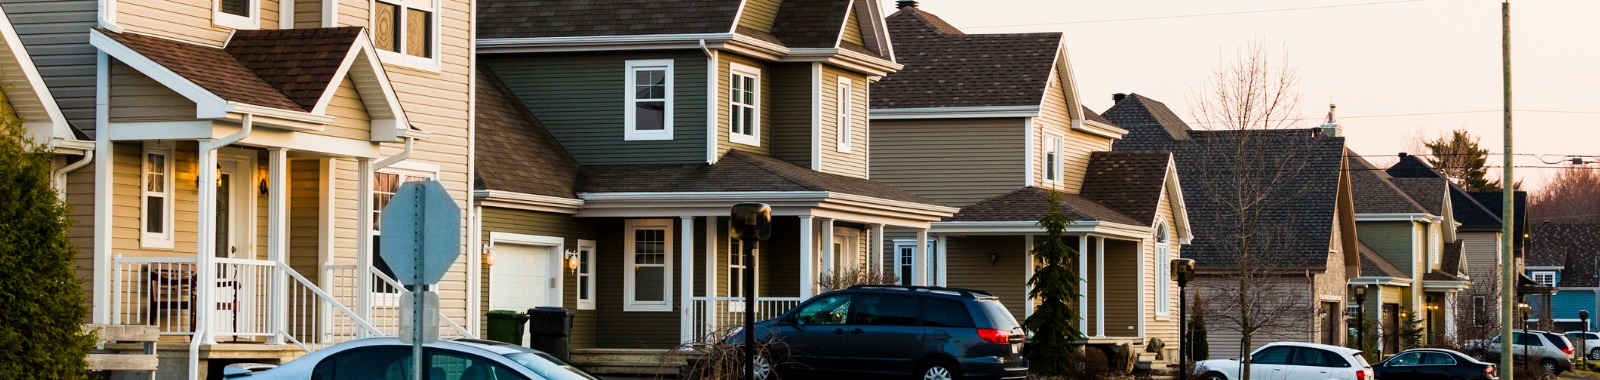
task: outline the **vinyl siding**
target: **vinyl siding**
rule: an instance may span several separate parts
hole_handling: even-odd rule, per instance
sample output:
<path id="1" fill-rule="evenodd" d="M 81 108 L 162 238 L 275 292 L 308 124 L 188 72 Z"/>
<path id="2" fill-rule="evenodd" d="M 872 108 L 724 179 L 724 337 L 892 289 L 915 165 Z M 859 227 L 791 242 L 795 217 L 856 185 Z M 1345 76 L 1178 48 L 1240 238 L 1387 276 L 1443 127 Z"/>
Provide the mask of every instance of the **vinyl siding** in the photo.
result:
<path id="1" fill-rule="evenodd" d="M 597 320 L 599 329 L 607 333 L 597 335 L 597 346 L 605 348 L 671 348 L 679 343 L 680 313 L 674 311 L 658 312 L 624 312 L 624 273 L 626 260 L 624 242 L 625 225 L 623 219 L 605 219 L 594 222 L 598 232 L 597 256 Z M 674 218 L 672 232 L 673 238 L 670 276 L 674 307 L 677 299 L 683 294 L 678 277 L 681 270 L 681 259 L 685 253 L 681 251 L 681 239 L 686 238 L 679 227 L 680 221 Z"/>
<path id="2" fill-rule="evenodd" d="M 299 159 L 290 161 L 289 172 L 289 218 L 288 222 L 289 244 L 289 253 L 288 260 L 291 267 L 302 276 L 313 283 L 320 283 L 322 257 L 320 253 L 322 230 L 320 220 L 322 212 L 320 199 L 324 196 L 320 180 L 321 174 L 321 161 L 316 159 Z"/>
<path id="3" fill-rule="evenodd" d="M 1097 151 L 1109 151 L 1113 140 L 1071 129 L 1070 105 L 1064 95 L 1059 73 L 1052 71 L 1053 79 L 1045 92 L 1039 117 L 1033 119 L 1033 124 L 1038 134 L 1032 140 L 1035 147 L 1033 157 L 1035 182 L 1039 187 L 1053 188 L 1071 193 L 1079 193 L 1091 153 Z M 1044 171 L 1043 152 L 1045 152 L 1046 135 L 1063 137 L 1063 155 L 1062 160 L 1064 167 L 1060 186 L 1044 181 Z"/>
<path id="4" fill-rule="evenodd" d="M 566 249 L 575 251 L 579 239 L 595 240 L 595 230 L 589 221 L 562 214 L 492 207 L 482 207 L 481 241 L 488 243 L 492 232 L 501 232 L 541 236 L 551 236 L 563 238 Z M 598 337 L 596 310 L 577 310 L 578 278 L 571 270 L 562 269 L 564 285 L 562 305 L 575 312 L 571 342 L 574 348 L 594 348 Z M 489 286 L 492 267 L 486 265 L 481 269 L 480 310 L 489 311 L 489 299 L 493 290 Z M 620 281 L 620 277 L 610 278 L 596 276 L 596 285 L 609 281 Z M 619 245 L 618 240 L 604 243 L 596 242 L 597 247 L 604 244 Z M 485 329 L 479 333 L 486 333 L 487 324 L 479 324 Z M 505 289 L 502 291 L 518 291 L 515 289 Z"/>
<path id="5" fill-rule="evenodd" d="M 1225 317 L 1214 307 L 1207 310 L 1207 331 L 1211 358 L 1235 358 L 1247 353 L 1241 350 L 1241 335 L 1237 328 L 1228 324 Z M 1288 341 L 1308 341 L 1309 335 L 1303 330 L 1306 326 L 1298 325 L 1291 328 L 1270 329 L 1253 334 L 1249 351 L 1271 342 Z M 1309 299 L 1311 289 L 1308 282 L 1303 278 L 1290 278 L 1264 281 L 1282 282 L 1275 288 L 1282 291 L 1293 297 Z M 1195 283 L 1191 285 L 1190 291 L 1210 291 L 1228 286 L 1224 283 L 1234 281 L 1225 277 L 1209 276 L 1200 276 Z M 1216 297 L 1221 295 L 1205 294 L 1201 298 Z M 1173 345 L 1174 340 L 1167 340 L 1169 347 Z M 1308 318 L 1307 323 L 1312 323 Z"/>
<path id="6" fill-rule="evenodd" d="M 322 26 L 323 6 L 321 0 L 289 0 L 295 2 L 295 13 L 293 19 L 295 28 L 318 28 Z"/>
<path id="7" fill-rule="evenodd" d="M 112 163 L 112 255 L 122 255 L 132 257 L 194 257 L 197 245 L 197 200 L 195 143 L 190 142 L 176 142 L 173 151 L 173 223 L 170 227 L 174 241 L 171 249 L 140 249 L 141 229 L 141 197 L 140 179 L 142 168 L 143 145 L 138 143 L 115 143 L 113 147 Z"/>
<path id="8" fill-rule="evenodd" d="M 821 83 L 821 135 L 821 172 L 860 178 L 867 178 L 867 136 L 870 132 L 867 110 L 868 90 L 868 83 L 865 77 L 823 64 Z M 840 152 L 836 147 L 841 138 L 838 134 L 838 107 L 851 107 L 851 136 L 847 136 L 852 146 L 848 152 Z M 840 77 L 847 78 L 851 81 L 851 101 L 849 105 L 841 104 L 839 97 L 838 86 Z"/>
<path id="9" fill-rule="evenodd" d="M 718 66 L 718 96 L 717 100 L 718 152 L 719 157 L 730 150 L 736 150 L 769 155 L 771 147 L 771 122 L 773 91 L 771 85 L 773 74 L 763 62 L 724 52 L 719 55 Z M 730 140 L 731 128 L 731 81 L 733 73 L 730 63 L 736 63 L 760 69 L 759 90 L 759 118 L 758 145 L 754 146 L 740 143 L 735 143 Z"/>
<path id="10" fill-rule="evenodd" d="M 844 27 L 842 32 L 841 39 L 844 42 L 852 43 L 860 45 L 865 45 L 861 28 L 855 8 L 853 6 L 847 16 Z"/>
<path id="11" fill-rule="evenodd" d="M 1169 281 L 1170 313 L 1168 317 L 1158 317 L 1156 312 L 1158 303 L 1157 296 L 1156 271 L 1157 265 L 1155 251 L 1156 246 L 1153 239 L 1148 239 L 1143 242 L 1144 253 L 1142 260 L 1145 270 L 1142 274 L 1145 284 L 1149 284 L 1143 290 L 1143 294 L 1145 312 L 1146 336 L 1159 338 L 1167 342 L 1176 342 L 1179 335 L 1179 291 L 1175 281 Z M 1168 191 L 1163 191 L 1160 197 L 1157 212 L 1158 219 L 1167 221 L 1169 230 L 1175 235 L 1168 245 L 1171 259 L 1182 258 L 1182 244 L 1178 244 L 1177 227 L 1174 223 L 1174 209 L 1173 200 Z"/>
<path id="12" fill-rule="evenodd" d="M 213 24 L 213 0 L 121 0 L 116 3 L 117 16 L 116 23 L 127 31 L 149 34 L 215 46 L 222 46 L 227 40 L 234 29 Z M 278 28 L 279 0 L 256 0 L 258 7 L 254 9 L 260 13 L 259 28 L 264 29 Z"/>
<path id="13" fill-rule="evenodd" d="M 66 179 L 66 203 L 68 207 L 68 218 L 71 222 L 68 232 L 69 243 L 76 251 L 73 260 L 74 271 L 85 295 L 92 295 L 95 284 L 93 272 L 95 265 L 93 246 L 95 165 L 89 165 L 69 173 Z M 63 167 L 77 158 L 57 157 L 57 168 Z M 92 307 L 93 296 L 85 296 L 85 302 Z"/>
<path id="14" fill-rule="evenodd" d="M 1457 235 L 1463 242 L 1465 264 L 1469 275 L 1474 279 L 1485 279 L 1497 276 L 1500 262 L 1500 232 L 1462 232 Z M 1488 285 L 1488 281 L 1478 280 L 1484 285 Z M 1479 285 L 1475 283 L 1475 288 Z"/>
<path id="15" fill-rule="evenodd" d="M 338 23 L 342 25 L 363 26 L 371 28 L 367 23 L 371 16 L 371 0 L 334 0 L 339 2 L 338 10 Z"/>
<path id="16" fill-rule="evenodd" d="M 1414 247 L 1412 239 L 1412 233 L 1415 228 L 1414 223 L 1401 221 L 1402 222 L 1357 222 L 1357 231 L 1361 241 L 1365 243 L 1403 271 L 1414 276 Z"/>
<path id="17" fill-rule="evenodd" d="M 771 131 L 770 150 L 774 156 L 807 168 L 811 167 L 812 149 L 812 120 L 815 113 L 812 109 L 813 88 L 812 63 L 793 63 L 771 65 L 770 95 L 771 105 L 765 108 L 771 109 L 769 126 Z"/>
<path id="18" fill-rule="evenodd" d="M 96 49 L 88 43 L 88 31 L 96 25 L 97 0 L 0 0 L 2 6 L 64 115 L 72 124 L 93 136 L 95 91 Z"/>
<path id="19" fill-rule="evenodd" d="M 997 296 L 1019 322 L 1026 319 L 1026 281 L 1030 274 L 1026 270 L 1026 260 L 1030 260 L 1023 236 L 967 236 L 946 238 L 947 262 L 947 284 L 951 287 L 974 289 L 987 291 Z M 892 240 L 886 240 L 885 256 L 892 261 L 898 253 L 893 250 Z M 990 263 L 990 254 L 998 255 L 997 261 Z"/>
<path id="20" fill-rule="evenodd" d="M 964 206 L 1020 188 L 1024 183 L 1025 162 L 1023 121 L 1019 119 L 941 119 L 937 120 L 905 120 L 875 121 L 872 126 L 871 152 L 872 158 L 872 179 L 951 206 Z"/>
<path id="21" fill-rule="evenodd" d="M 371 136 L 370 129 L 370 117 L 352 80 L 346 77 L 340 83 L 326 110 L 326 115 L 334 117 L 333 124 L 321 131 L 313 133 L 343 138 L 365 141 L 369 141 Z"/>
<path id="22" fill-rule="evenodd" d="M 780 6 L 781 0 L 747 0 L 738 25 L 744 27 L 753 29 L 764 32 L 771 32 L 772 25 L 775 21 L 776 15 Z"/>
<path id="23" fill-rule="evenodd" d="M 111 103 L 109 119 L 113 122 L 171 121 L 194 121 L 195 103 L 130 67 L 114 60 L 111 69 L 111 81 L 110 96 L 117 101 Z"/>
<path id="24" fill-rule="evenodd" d="M 700 50 L 680 51 L 522 55 L 496 55 L 483 57 L 481 63 L 492 68 L 581 164 L 643 164 L 705 162 L 706 137 L 705 80 L 706 59 Z M 624 141 L 625 89 L 625 61 L 638 59 L 674 59 L 674 139 L 666 141 Z"/>

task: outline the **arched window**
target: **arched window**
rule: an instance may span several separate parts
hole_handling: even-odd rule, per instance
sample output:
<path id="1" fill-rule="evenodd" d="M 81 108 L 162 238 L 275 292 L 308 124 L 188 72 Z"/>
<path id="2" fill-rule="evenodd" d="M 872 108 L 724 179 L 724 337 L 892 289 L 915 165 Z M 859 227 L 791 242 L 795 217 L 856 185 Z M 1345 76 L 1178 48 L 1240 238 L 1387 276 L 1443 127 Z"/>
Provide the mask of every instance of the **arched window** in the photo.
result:
<path id="1" fill-rule="evenodd" d="M 1166 224 L 1163 220 L 1157 224 L 1153 238 L 1155 242 L 1156 277 L 1156 314 L 1160 317 L 1170 316 L 1171 300 L 1171 257 L 1169 247 L 1169 232 Z"/>

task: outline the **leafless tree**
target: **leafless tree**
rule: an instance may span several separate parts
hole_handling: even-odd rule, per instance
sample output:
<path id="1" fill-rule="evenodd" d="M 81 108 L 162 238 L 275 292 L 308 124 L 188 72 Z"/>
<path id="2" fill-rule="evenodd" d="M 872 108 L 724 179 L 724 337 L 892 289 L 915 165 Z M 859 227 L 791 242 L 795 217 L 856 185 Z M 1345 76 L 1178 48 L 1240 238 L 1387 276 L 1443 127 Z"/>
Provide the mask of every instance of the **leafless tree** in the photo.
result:
<path id="1" fill-rule="evenodd" d="M 1592 165 L 1571 166 L 1557 171 L 1553 178 L 1540 189 L 1532 194 L 1528 207 L 1528 216 L 1533 223 L 1542 223 L 1546 221 L 1553 223 L 1600 223 L 1600 166 Z"/>
<path id="2" fill-rule="evenodd" d="M 1446 342 L 1454 342 L 1458 350 L 1484 359 L 1487 354 L 1487 345 L 1483 343 L 1499 335 L 1499 273 L 1491 275 L 1472 277 L 1473 286 L 1457 294 L 1455 305 L 1455 331 L 1453 336 L 1446 337 Z"/>

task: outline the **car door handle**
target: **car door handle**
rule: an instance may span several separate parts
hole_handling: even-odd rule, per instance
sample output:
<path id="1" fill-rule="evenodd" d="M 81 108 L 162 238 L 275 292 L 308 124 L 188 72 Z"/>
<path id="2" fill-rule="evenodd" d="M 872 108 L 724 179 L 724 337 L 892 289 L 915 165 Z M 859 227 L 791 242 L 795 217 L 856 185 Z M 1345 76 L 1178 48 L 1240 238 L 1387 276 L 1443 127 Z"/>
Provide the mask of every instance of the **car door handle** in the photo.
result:
<path id="1" fill-rule="evenodd" d="M 941 331 L 933 334 L 931 336 L 933 339 L 941 341 L 950 340 L 951 336 Z"/>
<path id="2" fill-rule="evenodd" d="M 841 328 L 834 330 L 833 334 L 840 335 L 845 334 L 845 330 Z"/>
<path id="3" fill-rule="evenodd" d="M 859 328 L 856 328 L 851 331 L 852 334 L 862 334 L 863 332 L 863 330 Z"/>

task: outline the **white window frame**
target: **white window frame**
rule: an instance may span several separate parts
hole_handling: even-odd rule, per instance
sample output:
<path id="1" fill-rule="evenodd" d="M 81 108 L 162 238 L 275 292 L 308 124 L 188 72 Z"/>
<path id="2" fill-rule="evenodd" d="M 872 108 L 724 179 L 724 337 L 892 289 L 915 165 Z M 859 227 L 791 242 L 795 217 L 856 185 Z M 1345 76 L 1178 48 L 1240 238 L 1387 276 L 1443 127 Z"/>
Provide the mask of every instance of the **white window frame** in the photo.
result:
<path id="1" fill-rule="evenodd" d="M 756 67 L 730 62 L 730 83 L 728 88 L 729 94 L 729 141 L 733 143 L 756 146 L 761 146 L 761 123 L 762 101 L 761 70 Z M 748 78 L 753 80 L 754 86 L 754 101 L 747 103 L 734 103 L 735 85 L 743 78 Z M 733 112 L 735 107 L 750 109 L 752 116 L 752 124 L 751 134 L 737 133 L 738 121 Z"/>
<path id="2" fill-rule="evenodd" d="M 752 262 L 734 265 L 733 257 L 742 257 L 742 241 L 730 237 L 727 242 L 728 252 L 728 266 L 729 270 L 726 291 L 727 297 L 732 298 L 728 307 L 728 313 L 743 313 L 745 308 L 741 295 L 735 294 L 734 289 L 735 285 L 742 286 L 742 278 L 736 279 L 738 271 L 746 266 L 750 266 L 752 270 L 753 286 L 750 293 L 759 299 L 761 280 L 759 262 L 760 253 L 759 242 L 752 252 Z"/>
<path id="3" fill-rule="evenodd" d="M 628 60 L 625 65 L 625 94 L 624 141 L 673 140 L 674 101 L 674 60 Z M 639 100 L 636 96 L 636 72 L 643 70 L 665 70 L 665 81 L 664 116 L 663 129 L 659 131 L 643 131 L 637 130 L 636 119 L 636 104 Z"/>
<path id="4" fill-rule="evenodd" d="M 400 16 L 397 27 L 401 38 L 396 41 L 398 52 L 374 48 L 382 63 L 389 64 L 438 73 L 440 68 L 442 25 L 440 13 L 442 0 L 371 0 L 368 4 L 368 30 L 375 42 L 377 37 L 375 33 L 375 25 L 371 25 L 376 19 L 376 2 L 382 2 L 397 6 L 401 8 Z M 431 31 L 429 52 L 432 57 L 420 57 L 406 54 L 405 40 L 407 23 L 405 18 L 409 16 L 405 9 L 415 9 L 428 12 L 431 18 L 430 23 Z"/>
<path id="5" fill-rule="evenodd" d="M 260 0 L 246 0 L 246 8 L 249 12 L 249 16 L 241 16 L 223 12 L 221 8 L 221 2 L 224 0 L 212 0 L 212 21 L 214 25 L 237 29 L 259 29 L 260 25 L 261 9 Z"/>
<path id="6" fill-rule="evenodd" d="M 838 152 L 848 152 L 852 151 L 853 129 L 853 84 L 852 79 L 840 76 L 838 80 L 836 96 L 836 136 Z"/>
<path id="7" fill-rule="evenodd" d="M 407 161 L 402 161 L 380 170 L 373 171 L 373 176 L 375 177 L 379 174 L 391 174 L 401 176 L 401 185 L 406 177 L 425 177 L 438 181 L 440 169 L 437 165 Z M 373 251 L 370 256 L 372 261 L 366 264 L 372 266 L 375 273 L 377 270 L 376 261 L 380 259 L 381 246 L 376 242 L 381 236 L 381 225 L 375 220 L 370 224 L 374 229 L 368 231 L 368 238 L 373 240 L 372 247 Z M 398 300 L 401 289 L 383 289 L 377 286 L 373 286 L 370 293 L 374 296 L 391 298 Z M 365 217 L 377 219 L 381 218 L 382 206 L 374 199 L 372 203 L 372 209 Z M 370 182 L 372 186 L 378 186 L 377 179 L 373 178 Z M 371 192 L 372 196 L 377 197 L 378 191 L 374 187 Z"/>
<path id="8" fill-rule="evenodd" d="M 1045 183 L 1056 184 L 1062 184 L 1064 176 L 1062 172 L 1064 168 L 1062 156 L 1064 152 L 1064 146 L 1063 137 L 1058 135 L 1046 134 L 1044 140 L 1044 145 L 1041 156 L 1041 164 L 1043 167 L 1043 177 Z"/>
<path id="9" fill-rule="evenodd" d="M 899 282 L 903 283 L 908 282 L 914 271 L 915 260 L 914 255 L 917 253 L 913 250 L 910 254 L 911 262 L 902 261 L 908 258 L 902 252 L 903 249 L 914 249 L 915 245 L 915 239 L 894 239 L 893 244 L 895 261 L 893 268 Z M 936 247 L 936 239 L 928 238 L 925 252 L 930 269 L 935 269 L 929 271 L 930 283 L 936 272 L 937 264 L 933 258 L 933 252 Z"/>
<path id="10" fill-rule="evenodd" d="M 673 286 L 675 279 L 673 260 L 675 245 L 673 219 L 630 219 L 625 221 L 624 234 L 624 308 L 624 312 L 670 312 L 674 310 L 674 292 Z M 636 264 L 636 241 L 635 231 L 658 229 L 664 231 L 663 264 Z M 663 299 L 659 301 L 641 301 L 636 299 L 636 267 L 645 265 L 663 267 Z"/>
<path id="11" fill-rule="evenodd" d="M 1170 241 L 1170 232 L 1165 221 L 1158 221 L 1153 238 L 1155 243 L 1156 295 L 1156 317 L 1164 319 L 1171 316 L 1171 299 L 1172 291 Z"/>
<path id="12" fill-rule="evenodd" d="M 1556 285 L 1557 277 L 1557 271 L 1532 271 L 1529 277 L 1542 285 L 1549 287 L 1553 287 Z M 1548 281 L 1540 278 L 1542 277 L 1547 277 Z"/>
<path id="13" fill-rule="evenodd" d="M 140 204 L 139 229 L 141 233 L 140 248 L 153 249 L 172 249 L 174 245 L 173 233 L 175 193 L 173 188 L 174 182 L 173 174 L 175 162 L 174 151 L 169 144 L 154 142 L 145 142 L 143 152 L 139 157 L 140 163 Z M 162 192 L 149 192 L 149 157 L 153 154 L 163 155 L 164 160 Z M 148 231 L 149 204 L 147 198 L 151 196 L 158 196 L 164 199 L 161 212 L 163 231 L 159 233 L 152 233 Z"/>
<path id="14" fill-rule="evenodd" d="M 596 242 L 592 240 L 577 240 L 577 248 L 579 265 L 576 275 L 577 286 L 574 290 L 578 310 L 595 310 L 597 296 L 596 270 L 597 265 L 595 252 Z M 587 285 L 589 291 L 586 298 L 580 290 L 583 285 Z"/>

